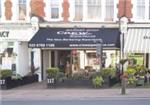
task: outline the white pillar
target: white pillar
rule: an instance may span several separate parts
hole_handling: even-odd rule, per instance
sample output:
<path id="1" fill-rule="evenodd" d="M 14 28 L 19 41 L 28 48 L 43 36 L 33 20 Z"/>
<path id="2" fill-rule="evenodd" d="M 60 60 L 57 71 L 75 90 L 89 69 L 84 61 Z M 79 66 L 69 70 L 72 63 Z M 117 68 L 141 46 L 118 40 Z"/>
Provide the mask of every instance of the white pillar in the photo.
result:
<path id="1" fill-rule="evenodd" d="M 11 0 L 12 4 L 12 9 L 11 7 L 12 15 L 12 21 L 15 22 L 19 19 L 19 7 L 18 3 L 19 5 L 19 0 L 13 0 L 13 3 Z"/>
<path id="2" fill-rule="evenodd" d="M 5 4 L 4 6 L 5 0 L 1 0 L 1 20 L 2 22 L 6 19 L 5 14 Z"/>
<path id="3" fill-rule="evenodd" d="M 41 54 L 41 50 L 39 49 L 33 49 L 34 53 L 34 64 L 35 68 L 39 68 L 37 72 L 35 73 L 37 73 L 39 77 L 39 81 L 42 81 L 42 68 L 41 59 L 42 55 Z"/>
<path id="4" fill-rule="evenodd" d="M 83 69 L 84 69 L 85 65 L 85 56 L 84 51 L 80 51 L 80 68 Z"/>
<path id="5" fill-rule="evenodd" d="M 50 5 L 50 0 L 44 0 L 45 5 L 44 9 L 45 15 L 44 19 L 48 21 L 50 20 L 50 18 L 51 12 L 50 14 L 51 10 Z"/>
<path id="6" fill-rule="evenodd" d="M 26 21 L 29 22 L 30 22 L 30 17 L 31 9 L 31 5 L 30 7 L 31 0 L 27 0 L 26 3 Z"/>

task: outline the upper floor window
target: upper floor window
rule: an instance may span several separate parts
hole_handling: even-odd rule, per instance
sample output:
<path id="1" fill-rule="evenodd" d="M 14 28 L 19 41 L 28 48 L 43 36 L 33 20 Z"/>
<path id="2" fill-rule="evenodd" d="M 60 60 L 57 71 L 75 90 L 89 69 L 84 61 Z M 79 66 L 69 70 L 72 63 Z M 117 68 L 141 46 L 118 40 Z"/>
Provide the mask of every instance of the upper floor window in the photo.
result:
<path id="1" fill-rule="evenodd" d="M 96 20 L 101 18 L 102 12 L 102 7 L 101 0 L 87 0 L 87 18 L 90 20 L 95 20 L 96 18 Z"/>
<path id="2" fill-rule="evenodd" d="M 150 0 L 149 1 L 149 8 L 148 6 L 149 10 L 149 16 L 148 14 L 150 20 Z"/>
<path id="3" fill-rule="evenodd" d="M 136 9 L 137 7 L 136 12 L 136 18 L 142 20 L 140 19 L 145 19 L 145 0 L 137 0 L 136 4 L 137 2 Z"/>
<path id="4" fill-rule="evenodd" d="M 25 20 L 26 18 L 26 0 L 19 0 L 19 20 Z"/>
<path id="5" fill-rule="evenodd" d="M 60 17 L 59 14 L 59 1 L 61 0 L 51 0 L 50 4 L 51 14 L 51 19 L 58 19 Z"/>
<path id="6" fill-rule="evenodd" d="M 1 7 L 2 7 L 1 4 L 1 0 L 0 1 L 0 18 L 2 14 Z"/>
<path id="7" fill-rule="evenodd" d="M 96 22 L 109 21 L 115 21 L 113 20 L 117 19 L 117 1 L 115 0 L 69 0 L 70 4 L 70 11 L 69 9 L 70 15 L 70 20 L 73 21 L 92 22 Z"/>
<path id="8" fill-rule="evenodd" d="M 105 12 L 106 10 L 105 20 L 108 21 L 112 21 L 114 16 L 114 0 L 106 0 L 106 8 Z"/>
<path id="9" fill-rule="evenodd" d="M 74 21 L 82 21 L 83 17 L 83 0 L 75 0 L 75 16 Z"/>

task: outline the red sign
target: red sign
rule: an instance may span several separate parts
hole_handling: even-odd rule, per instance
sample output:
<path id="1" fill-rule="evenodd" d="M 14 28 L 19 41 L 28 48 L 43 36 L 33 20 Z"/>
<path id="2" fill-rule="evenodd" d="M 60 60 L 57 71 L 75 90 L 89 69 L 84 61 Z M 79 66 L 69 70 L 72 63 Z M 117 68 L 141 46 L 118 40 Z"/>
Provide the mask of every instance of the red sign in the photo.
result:
<path id="1" fill-rule="evenodd" d="M 77 50 L 75 49 L 72 50 L 72 55 L 76 55 L 77 54 Z"/>

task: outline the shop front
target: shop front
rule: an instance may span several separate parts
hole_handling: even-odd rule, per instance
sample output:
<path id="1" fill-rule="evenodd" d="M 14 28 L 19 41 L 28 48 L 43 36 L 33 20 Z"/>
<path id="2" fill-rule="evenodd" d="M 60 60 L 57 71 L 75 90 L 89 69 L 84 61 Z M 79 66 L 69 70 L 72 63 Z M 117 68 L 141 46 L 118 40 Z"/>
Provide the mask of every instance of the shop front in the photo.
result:
<path id="1" fill-rule="evenodd" d="M 69 63 L 71 66 L 71 70 L 70 75 L 76 72 L 79 72 L 85 70 L 90 70 L 97 71 L 100 69 L 100 65 L 101 63 L 103 67 L 114 66 L 114 68 L 118 62 L 119 64 L 119 54 L 120 40 L 120 36 L 119 29 L 117 28 L 39 28 L 39 30 L 29 42 L 28 47 L 33 49 L 34 53 L 34 64 L 37 65 L 41 64 L 41 68 L 43 68 L 38 72 L 41 72 L 41 79 L 46 79 L 46 69 L 49 67 L 59 67 L 60 71 L 66 73 L 66 65 Z M 102 46 L 103 44 L 103 52 L 102 57 L 97 56 L 96 52 L 96 48 L 100 41 L 101 40 L 103 41 Z"/>
<path id="2" fill-rule="evenodd" d="M 31 28 L 20 29 L 6 28 L 7 29 L 2 28 L 1 30 L 0 28 L 0 69 L 10 69 L 12 70 L 14 75 L 17 74 L 23 76 L 30 72 L 29 55 L 28 42 L 32 37 L 34 34 L 34 30 Z"/>
<path id="3" fill-rule="evenodd" d="M 150 43 L 150 29 L 148 28 L 130 28 L 129 27 L 128 32 L 125 38 L 125 44 L 124 51 L 129 59 L 134 59 L 135 62 L 136 60 L 136 64 L 139 65 L 143 65 L 148 68 L 150 68 L 150 45 L 149 47 Z M 132 62 L 133 64 L 133 61 Z"/>

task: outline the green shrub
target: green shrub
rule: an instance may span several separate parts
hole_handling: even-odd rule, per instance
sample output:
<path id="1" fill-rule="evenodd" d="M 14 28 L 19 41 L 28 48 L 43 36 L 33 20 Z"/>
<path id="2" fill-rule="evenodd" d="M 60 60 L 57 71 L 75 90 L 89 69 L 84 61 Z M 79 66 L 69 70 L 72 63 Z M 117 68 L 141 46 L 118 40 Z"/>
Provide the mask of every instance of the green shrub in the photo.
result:
<path id="1" fill-rule="evenodd" d="M 146 71 L 144 70 L 146 70 L 144 66 L 142 65 L 137 65 L 135 66 L 136 72 Z"/>
<path id="2" fill-rule="evenodd" d="M 48 68 L 46 71 L 48 76 L 57 76 L 57 74 L 59 71 L 59 69 L 55 67 L 51 67 L 53 68 Z"/>
<path id="3" fill-rule="evenodd" d="M 80 73 L 74 73 L 72 77 L 73 80 L 81 80 L 85 79 L 85 78 L 84 74 Z"/>
<path id="4" fill-rule="evenodd" d="M 135 76 L 131 76 L 133 77 L 129 77 L 127 81 L 128 84 L 135 84 L 137 80 Z"/>
<path id="5" fill-rule="evenodd" d="M 124 65 L 128 60 L 129 59 L 121 59 L 120 62 L 120 64 Z"/>
<path id="6" fill-rule="evenodd" d="M 115 76 L 115 69 L 111 68 L 104 68 L 101 70 L 101 75 L 104 77 L 112 76 L 111 77 Z"/>
<path id="7" fill-rule="evenodd" d="M 2 78 L 11 77 L 12 75 L 12 70 L 8 69 L 2 69 L 4 70 L 0 70 L 0 78 Z"/>
<path id="8" fill-rule="evenodd" d="M 101 73 L 99 72 L 94 72 L 89 74 L 89 79 L 95 78 L 97 76 L 101 76 Z"/>
<path id="9" fill-rule="evenodd" d="M 22 76 L 19 74 L 15 74 L 17 75 L 13 75 L 12 78 L 13 79 L 22 80 Z"/>
<path id="10" fill-rule="evenodd" d="M 92 79 L 92 83 L 95 88 L 101 87 L 104 81 L 102 77 L 101 76 L 97 76 Z"/>
<path id="11" fill-rule="evenodd" d="M 127 73 L 128 76 L 133 76 L 136 72 L 136 68 L 133 66 L 128 66 L 126 71 L 124 72 Z"/>

